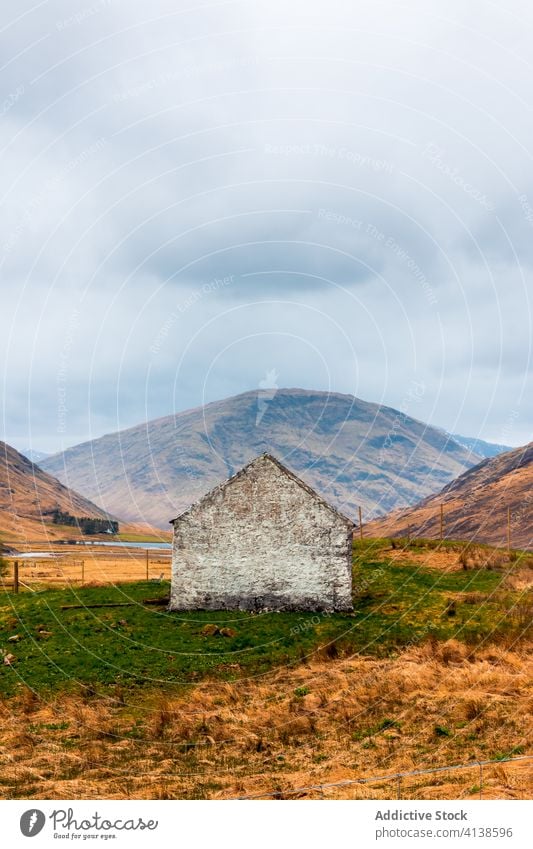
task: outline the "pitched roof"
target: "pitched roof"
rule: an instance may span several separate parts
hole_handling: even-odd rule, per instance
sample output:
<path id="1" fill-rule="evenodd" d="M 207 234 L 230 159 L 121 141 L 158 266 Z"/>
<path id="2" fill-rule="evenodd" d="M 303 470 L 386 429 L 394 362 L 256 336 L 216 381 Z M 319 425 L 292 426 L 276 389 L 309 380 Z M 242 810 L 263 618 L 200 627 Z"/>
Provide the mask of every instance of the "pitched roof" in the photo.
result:
<path id="1" fill-rule="evenodd" d="M 224 490 L 236 480 L 242 476 L 252 467 L 265 459 L 271 462 L 275 465 L 288 477 L 297 483 L 300 487 L 337 517 L 344 521 L 348 527 L 353 528 L 354 524 L 351 520 L 330 504 L 323 498 L 310 486 L 289 469 L 280 461 L 272 455 L 266 452 L 253 459 L 232 476 L 220 484 L 210 490 L 170 522 L 172 524 L 189 513 L 193 509 L 200 506 L 207 501 L 216 493 Z"/>

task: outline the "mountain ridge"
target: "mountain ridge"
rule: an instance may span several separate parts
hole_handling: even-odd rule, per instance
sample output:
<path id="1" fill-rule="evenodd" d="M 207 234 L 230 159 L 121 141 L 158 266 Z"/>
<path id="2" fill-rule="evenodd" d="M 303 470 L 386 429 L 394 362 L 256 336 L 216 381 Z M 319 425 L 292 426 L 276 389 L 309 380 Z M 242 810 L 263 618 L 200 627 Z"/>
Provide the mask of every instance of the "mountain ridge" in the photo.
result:
<path id="1" fill-rule="evenodd" d="M 508 452 L 513 450 L 513 446 L 510 446 L 497 443 L 493 443 L 474 437 L 466 437 L 455 433 L 451 433 L 452 438 L 461 445 L 469 450 L 474 454 L 483 458 L 489 458 L 497 456 L 502 453 Z"/>
<path id="2" fill-rule="evenodd" d="M 54 527 L 50 518 L 52 511 L 57 509 L 79 517 L 100 518 L 109 518 L 106 512 L 77 492 L 70 489 L 7 443 L 0 441 L 0 532 L 16 537 L 28 533 L 32 536 L 41 535 L 46 526 L 47 533 L 54 537 Z M 72 536 L 77 535 L 77 530 L 73 528 Z"/>
<path id="3" fill-rule="evenodd" d="M 510 510 L 511 546 L 527 549 L 533 549 L 533 442 L 526 445 L 484 460 L 466 471 L 436 494 L 426 498 L 412 508 L 393 511 L 390 515 L 374 521 L 368 525 L 367 530 L 371 535 L 401 537 L 411 533 L 417 536 L 438 537 L 440 529 L 440 504 L 445 510 L 445 537 L 476 541 L 497 545 L 507 545 L 507 511 Z"/>
<path id="4" fill-rule="evenodd" d="M 143 521 L 161 527 L 201 495 L 227 478 L 256 456 L 265 452 L 273 454 L 342 512 L 355 518 L 359 505 L 376 515 L 414 502 L 435 491 L 479 460 L 445 433 L 390 407 L 364 401 L 351 395 L 296 388 L 278 389 L 273 387 L 243 393 L 136 425 L 80 444 L 44 460 L 43 468 L 108 511 L 130 521 Z"/>

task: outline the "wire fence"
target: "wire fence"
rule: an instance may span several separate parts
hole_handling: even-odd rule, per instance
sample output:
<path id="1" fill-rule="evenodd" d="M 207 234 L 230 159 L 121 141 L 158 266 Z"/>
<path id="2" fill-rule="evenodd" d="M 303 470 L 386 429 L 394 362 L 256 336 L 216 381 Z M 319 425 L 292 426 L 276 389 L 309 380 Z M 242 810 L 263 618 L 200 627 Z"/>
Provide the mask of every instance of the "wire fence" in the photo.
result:
<path id="1" fill-rule="evenodd" d="M 477 769 L 479 773 L 478 795 L 482 800 L 485 777 L 485 769 L 492 766 L 529 761 L 533 761 L 533 755 L 515 757 L 501 758 L 492 760 L 474 761 L 464 764 L 443 766 L 430 769 L 407 771 L 386 775 L 349 779 L 333 782 L 303 786 L 291 789 L 273 791 L 234 797 L 235 800 L 273 799 L 285 799 L 291 797 L 307 795 L 311 793 L 317 793 L 323 797 L 328 790 L 372 784 L 387 784 L 391 782 L 395 783 L 395 797 L 401 800 L 405 779 L 409 777 L 426 776 L 456 771 Z"/>
<path id="2" fill-rule="evenodd" d="M 449 541 L 474 545 L 488 545 L 505 550 L 510 555 L 514 548 L 529 551 L 533 549 L 533 537 L 531 527 L 531 515 L 533 507 L 533 494 L 528 494 L 521 503 L 512 507 L 499 504 L 497 512 L 486 510 L 480 513 L 470 513 L 468 501 L 459 507 L 449 502 L 444 502 L 421 509 L 422 516 L 416 521 L 416 507 L 407 507 L 401 512 L 397 511 L 390 514 L 390 519 L 393 523 L 393 528 L 383 531 L 383 535 L 404 539 L 408 544 L 418 540 Z M 354 530 L 354 539 L 371 539 L 376 533 L 375 525 L 388 525 L 389 516 L 376 517 L 363 521 L 362 507 L 358 507 L 358 518 Z"/>
<path id="3" fill-rule="evenodd" d="M 51 587 L 62 588 L 95 584 L 113 584 L 126 581 L 145 581 L 162 582 L 171 578 L 171 551 L 138 550 L 134 552 L 125 553 L 113 551 L 105 552 L 88 552 L 84 558 L 54 553 L 44 558 L 8 558 L 6 571 L 2 578 L 2 588 L 16 592 L 33 591 Z"/>

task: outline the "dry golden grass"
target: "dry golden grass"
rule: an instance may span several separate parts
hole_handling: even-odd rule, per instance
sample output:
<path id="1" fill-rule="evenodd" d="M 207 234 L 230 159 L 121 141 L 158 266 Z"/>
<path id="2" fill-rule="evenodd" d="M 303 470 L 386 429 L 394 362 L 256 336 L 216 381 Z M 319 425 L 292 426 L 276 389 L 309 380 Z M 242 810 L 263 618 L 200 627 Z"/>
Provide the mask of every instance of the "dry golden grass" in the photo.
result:
<path id="1" fill-rule="evenodd" d="M 466 545 L 464 549 L 459 553 L 458 564 L 464 569 L 492 569 L 501 570 L 509 568 L 513 560 L 506 551 L 495 549 L 488 549 L 484 547 L 475 545 Z"/>
<path id="2" fill-rule="evenodd" d="M 533 555 L 512 553 L 510 557 L 506 551 L 473 544 L 460 543 L 450 546 L 421 548 L 417 550 L 393 540 L 390 547 L 384 552 L 388 560 L 398 564 L 409 563 L 446 572 L 452 572 L 462 570 L 481 570 L 485 569 L 506 572 L 505 585 L 508 589 L 524 590 L 533 586 Z"/>
<path id="3" fill-rule="evenodd" d="M 83 552 L 39 560 L 25 559 L 19 561 L 19 580 L 31 588 L 42 586 L 60 588 L 82 583 L 82 574 L 85 585 L 113 584 L 146 579 L 146 556 L 144 550 L 132 549 L 127 552 L 102 553 L 102 549 L 92 549 L 88 547 Z M 171 561 L 170 554 L 150 550 L 148 575 L 150 579 L 159 579 L 170 580 L 171 572 Z M 9 561 L 9 572 L 5 579 L 7 583 L 12 580 L 13 561 L 18 558 L 12 557 Z"/>
<path id="4" fill-rule="evenodd" d="M 359 779 L 527 753 L 533 730 L 533 655 L 527 641 L 513 649 L 503 645 L 473 649 L 456 640 L 411 647 L 392 659 L 326 657 L 325 652 L 312 662 L 236 683 L 204 682 L 179 692 L 152 691 L 130 703 L 128 691 L 116 688 L 112 699 L 93 694 L 58 696 L 47 704 L 22 686 L 18 698 L 0 701 L 0 796 L 7 798 L 224 798 L 252 794 L 290 795 L 297 788 Z M 532 557 L 510 563 L 500 559 L 488 562 L 486 549 L 463 555 L 461 546 L 415 550 L 390 549 L 384 555 L 395 563 L 409 562 L 448 571 L 486 567 L 502 570 L 503 587 L 526 591 L 533 583 Z M 402 778 L 399 789 L 404 798 L 450 799 L 480 797 L 478 768 Z M 532 798 L 533 759 L 484 767 L 482 798 Z M 114 554 L 86 557 L 85 582 L 108 583 L 144 577 L 144 552 L 117 559 Z M 301 792 L 297 798 L 394 798 L 399 791 L 396 779 Z M 34 575 L 32 580 L 59 585 L 79 580 L 79 563 L 62 561 L 23 568 L 50 571 L 49 575 Z M 526 627 L 533 620 L 533 610 L 526 592 L 522 604 L 512 612 Z M 150 574 L 169 573 L 169 560 L 154 553 Z M 464 592 L 459 600 L 475 605 L 483 601 L 484 593 Z"/>
<path id="5" fill-rule="evenodd" d="M 417 564 L 418 566 L 438 569 L 445 572 L 454 571 L 458 571 L 462 568 L 457 551 L 445 548 L 441 549 L 435 548 L 422 549 L 419 551 L 407 548 L 397 547 L 386 551 L 386 556 L 395 563 L 406 563 Z"/>
<path id="6" fill-rule="evenodd" d="M 14 700 L 0 702 L 0 792 L 3 798 L 224 798 L 249 794 L 287 794 L 296 788 L 500 757 L 510 753 L 525 753 L 532 737 L 533 692 L 533 655 L 527 647 L 514 652 L 495 647 L 473 651 L 455 640 L 408 649 L 395 659 L 379 660 L 364 657 L 316 662 L 237 683 L 204 682 L 179 694 L 153 692 L 134 704 L 127 704 L 127 694 L 117 688 L 113 701 L 93 694 L 61 696 L 46 704 L 26 689 Z M 473 769 L 404 778 L 400 789 L 404 798 L 475 798 L 479 796 L 479 771 Z M 513 764 L 498 764 L 484 769 L 483 798 L 531 798 L 533 761 L 526 760 Z M 383 781 L 302 793 L 307 798 L 393 798 L 397 792 L 397 781 Z"/>

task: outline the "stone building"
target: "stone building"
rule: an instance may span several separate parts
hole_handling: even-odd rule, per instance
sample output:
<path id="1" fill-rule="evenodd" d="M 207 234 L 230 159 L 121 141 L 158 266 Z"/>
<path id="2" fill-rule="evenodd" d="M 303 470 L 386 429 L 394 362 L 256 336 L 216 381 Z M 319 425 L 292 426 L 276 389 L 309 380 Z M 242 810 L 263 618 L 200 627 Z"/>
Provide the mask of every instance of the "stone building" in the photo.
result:
<path id="1" fill-rule="evenodd" d="M 312 489 L 271 455 L 263 454 L 252 461 L 232 477 L 212 490 L 174 520 L 172 578 L 170 610 L 305 610 L 348 611 L 352 609 L 352 543 L 353 523 L 331 506 Z"/>

